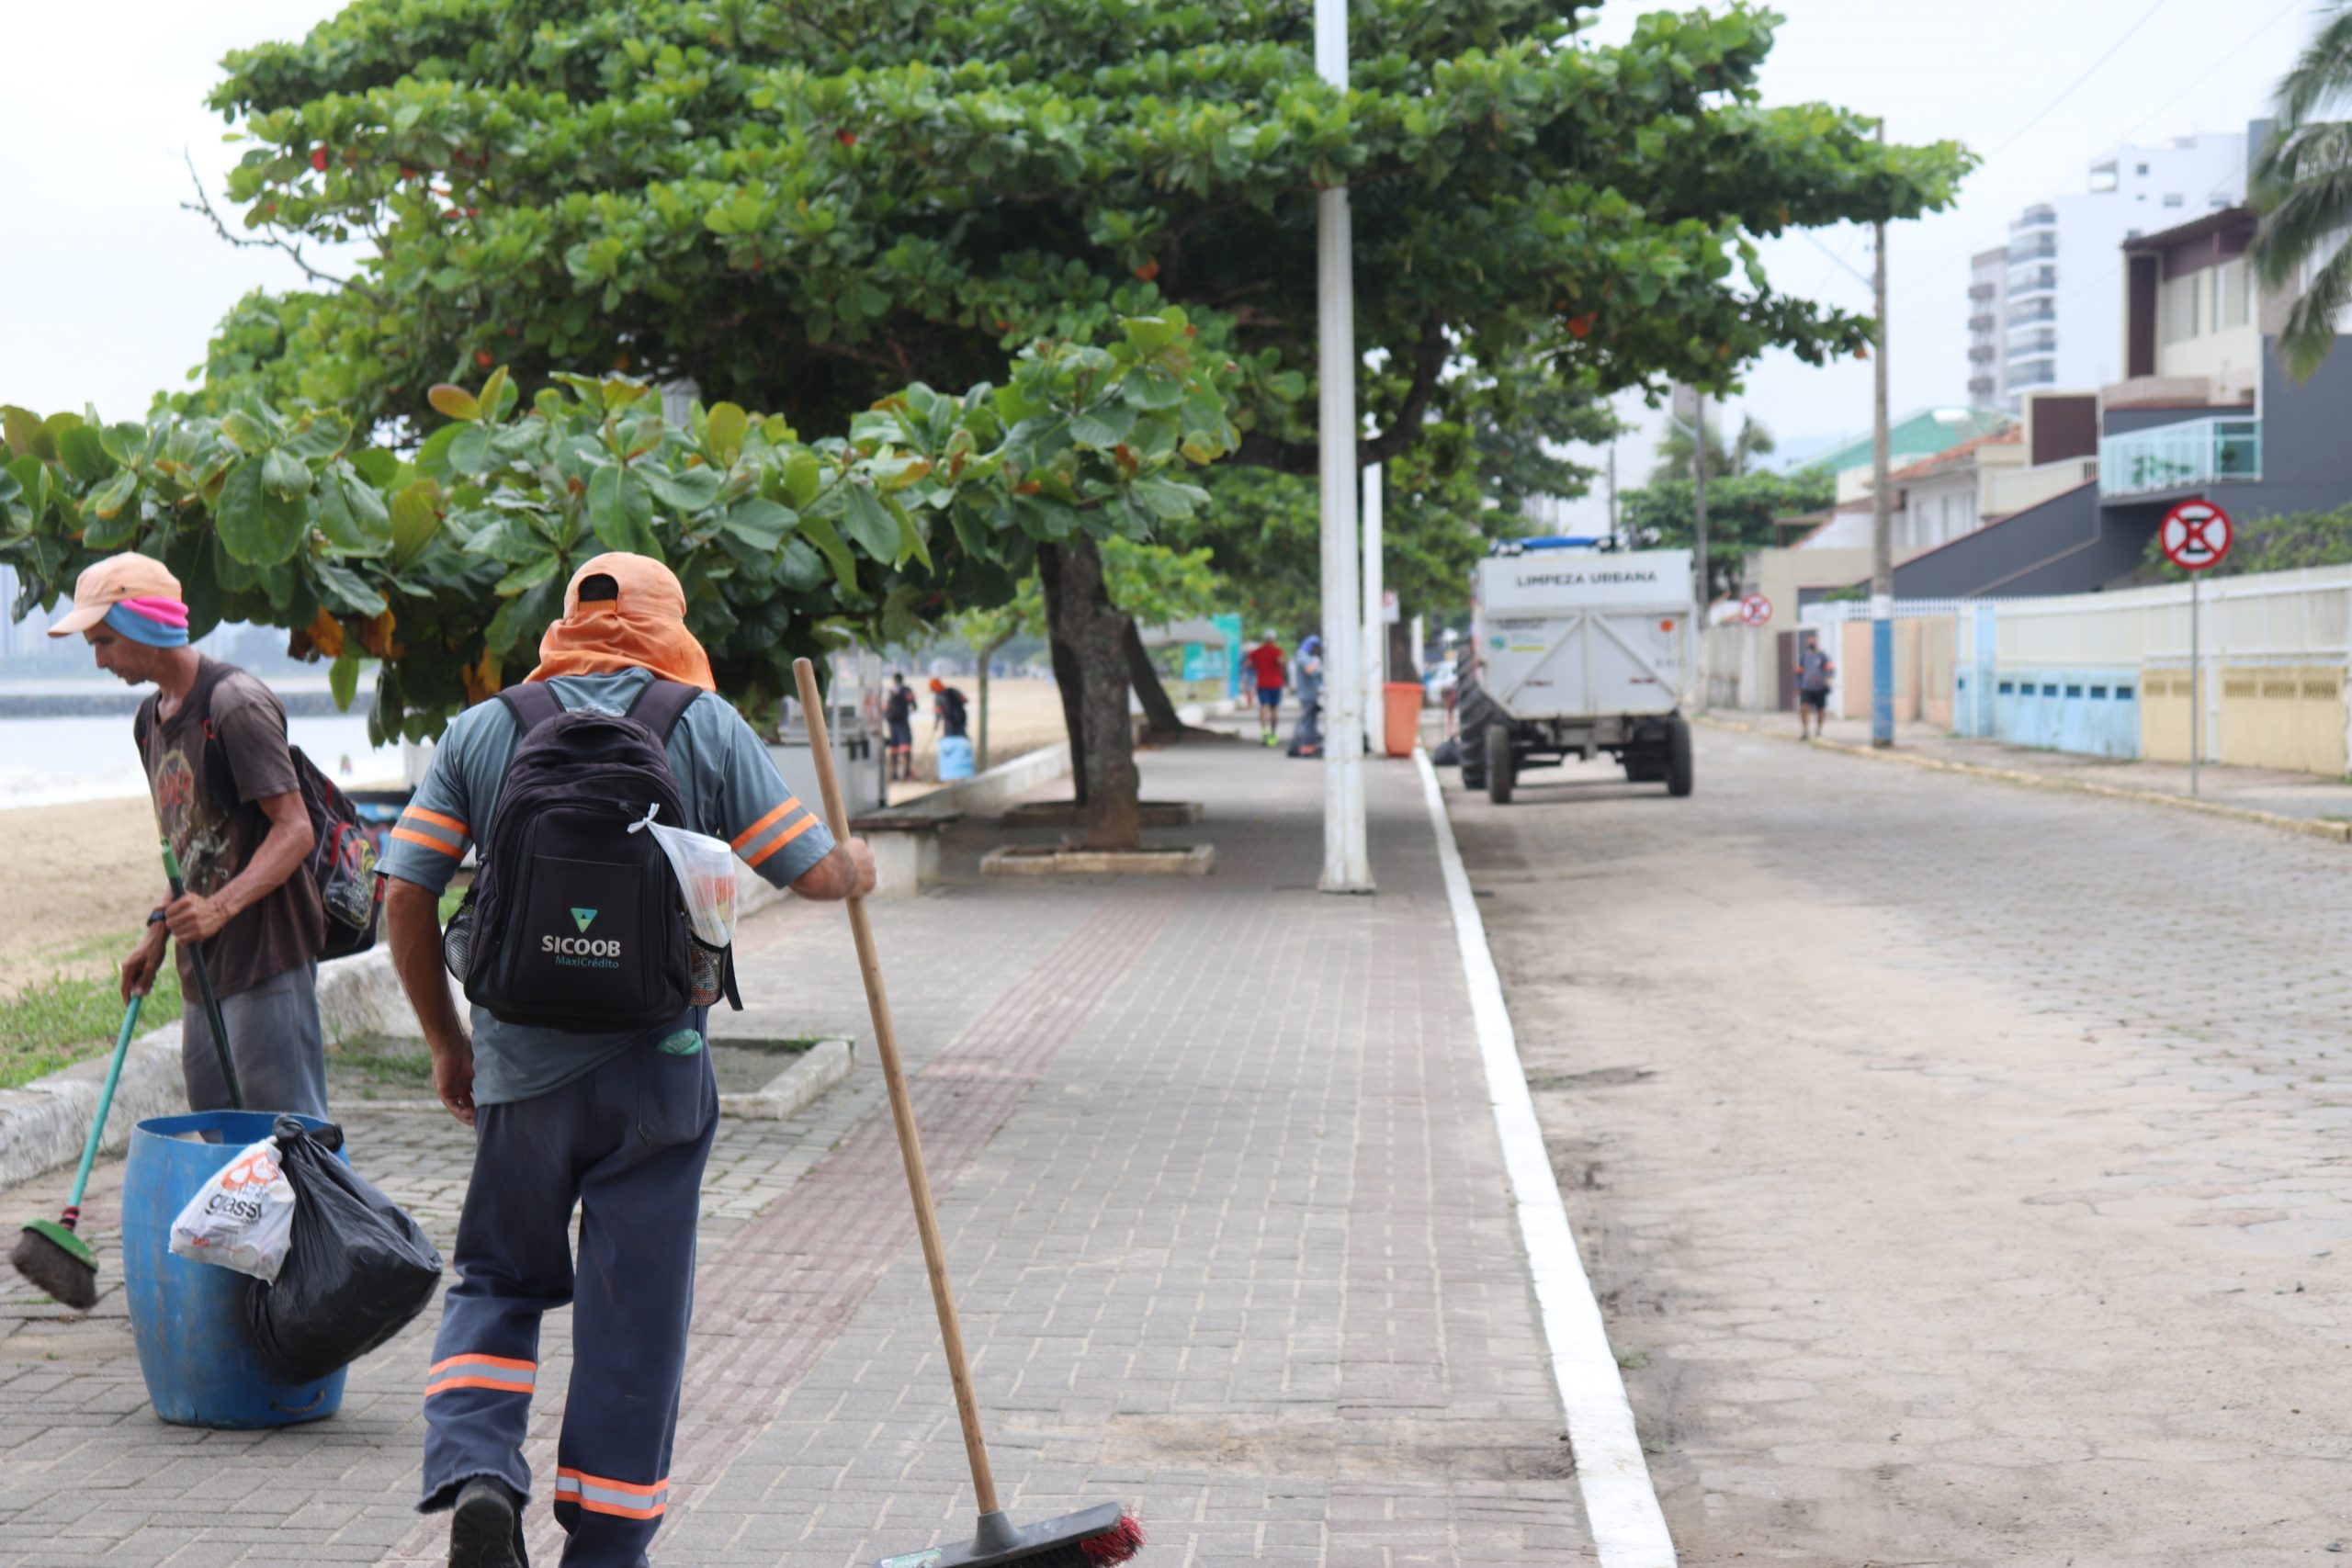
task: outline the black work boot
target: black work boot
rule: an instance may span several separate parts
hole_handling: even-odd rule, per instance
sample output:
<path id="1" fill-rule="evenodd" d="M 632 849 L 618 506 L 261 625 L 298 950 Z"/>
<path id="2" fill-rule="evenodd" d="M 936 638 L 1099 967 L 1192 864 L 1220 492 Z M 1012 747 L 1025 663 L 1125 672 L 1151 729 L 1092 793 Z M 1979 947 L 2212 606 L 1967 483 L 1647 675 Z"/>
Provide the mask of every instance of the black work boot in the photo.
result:
<path id="1" fill-rule="evenodd" d="M 494 1477 L 481 1476 L 469 1481 L 461 1487 L 453 1508 L 448 1568 L 528 1568 L 523 1538 L 520 1503 L 509 1487 Z"/>

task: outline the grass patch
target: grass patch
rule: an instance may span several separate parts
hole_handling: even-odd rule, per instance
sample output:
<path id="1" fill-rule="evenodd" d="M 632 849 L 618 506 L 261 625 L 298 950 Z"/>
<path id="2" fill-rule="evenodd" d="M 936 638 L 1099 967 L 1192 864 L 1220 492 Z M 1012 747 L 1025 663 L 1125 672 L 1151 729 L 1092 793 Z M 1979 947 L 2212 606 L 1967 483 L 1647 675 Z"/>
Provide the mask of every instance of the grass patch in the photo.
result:
<path id="1" fill-rule="evenodd" d="M 428 1100 L 435 1098 L 432 1084 L 432 1058 L 420 1041 L 407 1043 L 371 1036 L 359 1036 L 326 1045 L 330 1100 Z"/>
<path id="2" fill-rule="evenodd" d="M 78 978 L 62 968 L 0 1005 L 0 1088 L 15 1087 L 109 1050 L 121 1023 L 124 1009 L 114 967 L 138 941 L 135 935 L 87 942 L 62 958 L 62 965 L 77 965 L 106 959 L 110 963 L 107 973 Z M 140 1013 L 141 1030 L 178 1020 L 182 1009 L 176 963 L 168 958 Z"/>
<path id="3" fill-rule="evenodd" d="M 805 1035 L 785 1036 L 765 1036 L 737 1038 L 713 1034 L 708 1043 L 715 1048 L 727 1048 L 780 1054 L 794 1054 L 806 1052 L 831 1036 Z"/>

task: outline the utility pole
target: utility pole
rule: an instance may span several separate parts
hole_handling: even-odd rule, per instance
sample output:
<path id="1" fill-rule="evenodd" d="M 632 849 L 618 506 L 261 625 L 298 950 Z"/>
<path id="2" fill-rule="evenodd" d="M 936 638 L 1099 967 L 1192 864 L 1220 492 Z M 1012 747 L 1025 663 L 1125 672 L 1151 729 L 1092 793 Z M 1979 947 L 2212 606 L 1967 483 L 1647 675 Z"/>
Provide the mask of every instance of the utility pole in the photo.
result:
<path id="1" fill-rule="evenodd" d="M 1873 568 L 1871 602 L 1872 638 L 1871 744 L 1875 749 L 1894 746 L 1894 650 L 1893 629 L 1894 574 L 1891 524 L 1886 224 L 1883 220 L 1875 224 L 1873 288 L 1875 304 L 1873 471 Z M 1883 144 L 1886 126 L 1882 116 L 1877 128 L 1878 140 Z"/>
<path id="2" fill-rule="evenodd" d="M 1610 534 L 1612 538 L 1618 536 L 1620 528 L 1616 479 L 1616 443 L 1613 438 L 1609 446 L 1607 466 L 1607 512 Z"/>
<path id="3" fill-rule="evenodd" d="M 1695 564 L 1702 637 L 1707 624 L 1707 609 L 1712 598 L 1709 575 L 1706 452 L 1707 415 L 1703 390 L 1694 389 L 1694 415 L 1693 458 L 1695 536 Z"/>
<path id="4" fill-rule="evenodd" d="M 1318 885 L 1324 892 L 1371 892 L 1363 777 L 1363 638 L 1358 601 L 1356 504 L 1359 476 L 1351 221 L 1348 189 L 1343 186 L 1317 192 L 1320 580 L 1328 720 L 1324 739 L 1324 863 Z M 1315 0 L 1315 49 L 1317 74 L 1344 92 L 1348 83 L 1347 0 Z"/>
<path id="5" fill-rule="evenodd" d="M 1694 389 L 1694 432 L 1693 453 L 1695 566 L 1698 614 L 1692 642 L 1699 653 L 1694 664 L 1696 682 L 1694 708 L 1702 712 L 1708 705 L 1707 651 L 1712 631 L 1711 611 L 1712 598 L 1708 542 L 1706 436 L 1708 430 L 1704 390 Z"/>

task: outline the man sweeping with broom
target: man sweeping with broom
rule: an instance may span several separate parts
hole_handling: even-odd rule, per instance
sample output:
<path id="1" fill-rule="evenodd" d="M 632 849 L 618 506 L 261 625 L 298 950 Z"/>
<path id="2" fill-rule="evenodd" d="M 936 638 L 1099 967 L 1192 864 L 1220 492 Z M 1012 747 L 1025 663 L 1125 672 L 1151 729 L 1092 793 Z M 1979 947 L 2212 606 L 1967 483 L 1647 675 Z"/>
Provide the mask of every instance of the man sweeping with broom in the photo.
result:
<path id="1" fill-rule="evenodd" d="M 393 961 L 430 1045 L 438 1096 L 478 1136 L 443 1317 L 424 1389 L 427 1426 L 421 1509 L 452 1509 L 451 1568 L 518 1568 L 524 1561 L 520 1516 L 534 1482 L 523 1455 L 543 1313 L 573 1305 L 573 1361 L 551 1494 L 571 1568 L 638 1568 L 664 1515 L 692 1298 L 699 1187 L 717 1126 L 717 1092 L 703 1032 L 713 986 L 732 991 L 727 959 L 695 953 L 650 834 L 628 831 L 642 818 L 720 838 L 765 879 L 812 899 L 841 899 L 874 886 L 874 861 L 861 840 L 836 845 L 810 808 L 791 794 L 751 727 L 714 692 L 707 655 L 684 625 L 684 594 L 670 570 L 645 557 L 612 552 L 580 567 L 528 681 L 453 720 L 388 846 L 386 914 Z M 472 841 L 481 845 L 466 957 L 444 952 L 437 897 Z M 469 1030 L 450 999 L 449 969 L 461 971 L 473 1003 Z M 579 1258 L 568 1235 L 575 1201 L 582 1212 Z"/>

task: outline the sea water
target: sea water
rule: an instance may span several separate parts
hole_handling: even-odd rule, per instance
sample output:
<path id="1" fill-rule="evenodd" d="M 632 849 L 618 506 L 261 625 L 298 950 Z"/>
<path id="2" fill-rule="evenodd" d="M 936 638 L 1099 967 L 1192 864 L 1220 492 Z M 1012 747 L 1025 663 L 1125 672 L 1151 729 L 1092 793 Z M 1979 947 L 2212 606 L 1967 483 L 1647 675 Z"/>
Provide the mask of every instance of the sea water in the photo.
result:
<path id="1" fill-rule="evenodd" d="M 145 795 L 148 787 L 133 740 L 131 714 L 50 717 L 0 717 L 0 808 Z M 289 737 L 328 777 L 345 787 L 397 786 L 404 776 L 399 746 L 375 748 L 369 744 L 364 714 L 290 717 Z"/>

